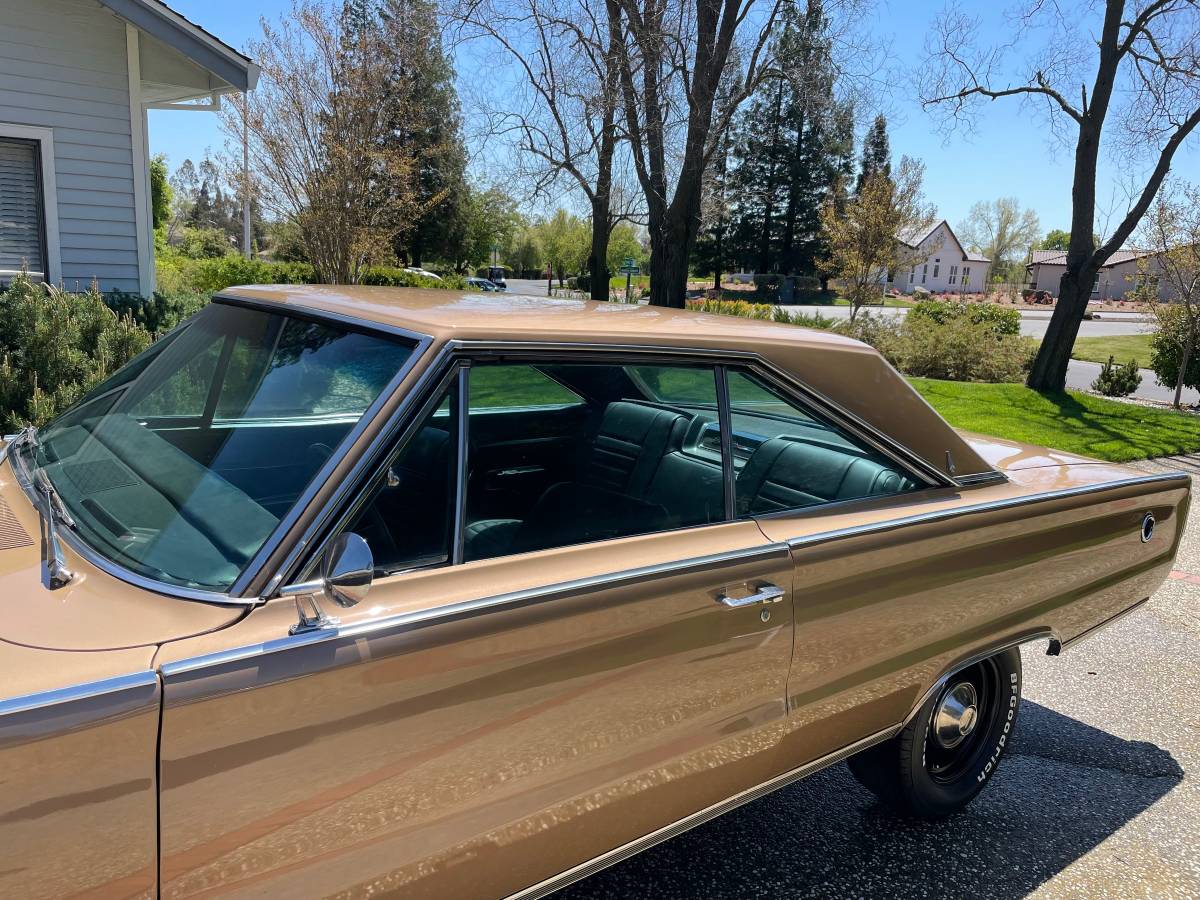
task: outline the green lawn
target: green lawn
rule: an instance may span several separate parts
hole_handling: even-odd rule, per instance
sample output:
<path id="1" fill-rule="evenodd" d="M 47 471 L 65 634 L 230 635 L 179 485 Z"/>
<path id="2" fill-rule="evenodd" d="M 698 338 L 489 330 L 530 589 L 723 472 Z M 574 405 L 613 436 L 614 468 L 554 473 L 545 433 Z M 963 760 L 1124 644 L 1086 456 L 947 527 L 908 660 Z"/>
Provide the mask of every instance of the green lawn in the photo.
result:
<path id="1" fill-rule="evenodd" d="M 1116 402 L 1076 392 L 1044 395 L 1018 384 L 982 384 L 914 378 L 909 379 L 926 400 L 955 427 L 1118 462 L 1157 456 L 1200 451 L 1200 418 L 1186 414 Z"/>
<path id="2" fill-rule="evenodd" d="M 1151 334 L 1119 335 L 1077 338 L 1072 351 L 1073 358 L 1105 364 L 1110 356 L 1119 364 L 1135 358 L 1141 367 L 1148 367 L 1151 354 L 1150 346 Z"/>

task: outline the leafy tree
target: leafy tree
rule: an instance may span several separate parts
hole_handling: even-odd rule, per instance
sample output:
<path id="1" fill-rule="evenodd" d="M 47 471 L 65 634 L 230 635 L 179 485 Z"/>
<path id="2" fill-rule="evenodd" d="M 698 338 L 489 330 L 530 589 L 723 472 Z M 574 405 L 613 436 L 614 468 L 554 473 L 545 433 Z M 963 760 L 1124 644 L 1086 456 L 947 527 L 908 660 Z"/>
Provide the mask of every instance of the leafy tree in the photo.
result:
<path id="1" fill-rule="evenodd" d="M 1139 286 L 1135 292 L 1151 302 L 1157 325 L 1151 341 L 1152 355 L 1150 363 L 1161 384 L 1175 386 L 1173 405 L 1179 409 L 1183 386 L 1200 387 L 1200 353 L 1196 350 L 1200 337 L 1200 186 L 1168 179 L 1140 227 L 1139 244 L 1152 253 L 1138 259 Z M 1174 302 L 1164 304 L 1157 302 L 1161 292 L 1167 294 Z"/>
<path id="2" fill-rule="evenodd" d="M 473 267 L 484 265 L 491 260 L 494 249 L 506 250 L 522 223 L 515 200 L 499 188 L 493 187 L 483 191 L 469 190 L 464 209 L 465 229 L 464 238 L 454 260 L 456 271 L 464 272 Z"/>
<path id="3" fill-rule="evenodd" d="M 880 113 L 874 120 L 865 137 L 861 156 L 859 172 L 855 187 L 856 193 L 860 190 L 865 180 L 873 174 L 878 172 L 890 177 L 891 169 L 891 156 L 886 117 Z"/>
<path id="4" fill-rule="evenodd" d="M 580 272 L 585 266 L 590 246 L 590 236 L 587 226 L 579 217 L 560 208 L 547 220 L 538 225 L 539 240 L 546 262 L 562 286 L 567 275 Z"/>
<path id="5" fill-rule="evenodd" d="M 925 204 L 922 195 L 923 167 L 919 162 L 903 156 L 894 179 L 879 170 L 867 176 L 856 195 L 840 211 L 834 197 L 827 201 L 821 215 L 829 246 L 828 256 L 822 262 L 827 274 L 843 279 L 852 306 L 851 319 L 855 317 L 863 304 L 882 299 L 886 274 L 907 265 L 917 251 L 909 249 L 896 238 L 898 234 L 927 229 L 935 217 L 932 208 Z"/>
<path id="6" fill-rule="evenodd" d="M 957 236 L 971 250 L 982 253 L 992 260 L 991 272 L 996 280 L 1011 281 L 1014 269 L 1018 268 L 1029 248 L 1036 242 L 1041 226 L 1033 209 L 1022 210 L 1016 198 L 1008 197 L 989 202 L 980 200 L 971 206 L 966 218 L 957 227 Z"/>
<path id="7" fill-rule="evenodd" d="M 169 220 L 172 203 L 172 189 L 168 179 L 166 157 L 162 154 L 157 154 L 151 160 L 149 168 L 153 227 L 156 231 L 165 225 Z"/>
<path id="8" fill-rule="evenodd" d="M 1061 229 L 1053 229 L 1048 231 L 1036 249 L 1047 250 L 1058 250 L 1065 251 L 1069 248 L 1070 238 L 1070 233 Z"/>
<path id="9" fill-rule="evenodd" d="M 615 274 L 627 257 L 633 258 L 640 266 L 644 260 L 644 252 L 637 228 L 629 223 L 621 223 L 613 228 L 609 239 L 607 265 L 609 271 Z"/>
<path id="10" fill-rule="evenodd" d="M 263 38 L 251 43 L 250 51 L 263 69 L 258 88 L 248 95 L 245 108 L 231 108 L 221 119 L 227 134 L 240 142 L 244 120 L 249 133 L 251 174 L 259 195 L 276 216 L 292 221 L 300 231 L 308 257 L 320 282 L 356 283 L 370 262 L 390 257 L 398 236 L 425 213 L 415 181 L 419 162 L 409 147 L 392 140 L 399 109 L 397 105 L 395 51 L 389 33 L 382 27 L 363 28 L 338 0 L 294 0 L 291 11 L 276 24 L 263 21 Z"/>

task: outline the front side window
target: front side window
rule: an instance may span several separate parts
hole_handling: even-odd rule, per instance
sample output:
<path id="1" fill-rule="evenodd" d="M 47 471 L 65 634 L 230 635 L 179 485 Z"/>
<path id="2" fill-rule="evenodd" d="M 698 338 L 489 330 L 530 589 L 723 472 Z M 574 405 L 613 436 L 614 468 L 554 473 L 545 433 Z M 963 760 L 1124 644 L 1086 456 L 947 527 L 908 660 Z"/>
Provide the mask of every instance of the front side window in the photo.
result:
<path id="1" fill-rule="evenodd" d="M 359 419 L 411 356 L 413 343 L 350 330 L 338 325 L 222 304 L 212 304 L 181 330 L 155 344 L 43 431 L 34 461 L 46 471 L 68 509 L 81 537 L 97 552 L 127 568 L 158 581 L 204 590 L 226 591 Z"/>
<path id="2" fill-rule="evenodd" d="M 854 436 L 799 406 L 763 381 L 745 372 L 729 372 L 730 417 L 737 473 L 735 483 L 736 508 L 739 516 L 756 515 L 916 490 L 919 485 L 895 463 Z"/>

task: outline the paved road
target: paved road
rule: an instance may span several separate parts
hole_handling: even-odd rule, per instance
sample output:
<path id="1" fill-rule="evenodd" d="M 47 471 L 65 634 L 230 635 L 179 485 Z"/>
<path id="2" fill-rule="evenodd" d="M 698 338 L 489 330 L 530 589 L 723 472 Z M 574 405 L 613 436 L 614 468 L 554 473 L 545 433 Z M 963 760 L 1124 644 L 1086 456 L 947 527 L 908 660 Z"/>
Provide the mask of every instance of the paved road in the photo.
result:
<path id="1" fill-rule="evenodd" d="M 709 823 L 564 891 L 563 900 L 639 897 L 662 898 L 974 898 L 1200 897 L 1200 515 L 1193 514 L 1174 580 L 1168 581 L 1144 608 L 1057 659 L 1043 656 L 1040 647 L 1025 651 L 1025 693 L 1017 738 L 989 786 L 965 812 L 936 824 L 900 820 L 885 809 L 839 765 Z"/>
<path id="2" fill-rule="evenodd" d="M 1088 390 L 1101 370 L 1101 364 L 1078 360 L 1070 360 L 1067 376 L 1067 387 L 1080 390 Z M 1143 381 L 1133 396 L 1140 398 L 1151 399 L 1169 403 L 1174 400 L 1174 388 L 1158 386 L 1154 372 L 1148 369 L 1140 369 Z M 1200 401 L 1200 392 L 1185 387 L 1180 398 L 1184 404 L 1194 405 Z"/>

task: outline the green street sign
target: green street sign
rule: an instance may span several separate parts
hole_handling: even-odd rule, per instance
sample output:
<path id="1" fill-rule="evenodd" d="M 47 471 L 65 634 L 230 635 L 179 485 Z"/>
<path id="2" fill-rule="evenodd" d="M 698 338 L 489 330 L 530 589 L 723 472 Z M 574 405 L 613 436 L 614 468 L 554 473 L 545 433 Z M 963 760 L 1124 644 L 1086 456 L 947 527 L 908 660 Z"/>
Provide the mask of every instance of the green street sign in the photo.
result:
<path id="1" fill-rule="evenodd" d="M 637 268 L 636 260 L 632 257 L 624 257 L 622 268 Z"/>
<path id="2" fill-rule="evenodd" d="M 635 275 L 640 274 L 640 270 L 639 266 L 632 262 L 627 262 L 619 270 L 621 274 Z"/>

